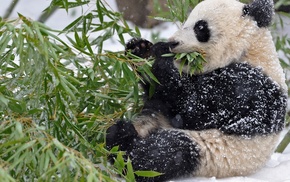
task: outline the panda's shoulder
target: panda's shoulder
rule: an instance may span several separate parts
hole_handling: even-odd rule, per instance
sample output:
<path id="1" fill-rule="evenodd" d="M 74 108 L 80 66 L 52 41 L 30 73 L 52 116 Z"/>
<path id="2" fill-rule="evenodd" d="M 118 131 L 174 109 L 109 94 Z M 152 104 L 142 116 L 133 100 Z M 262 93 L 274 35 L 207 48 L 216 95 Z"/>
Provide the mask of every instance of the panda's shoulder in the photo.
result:
<path id="1" fill-rule="evenodd" d="M 245 91 L 250 94 L 250 93 L 254 93 L 261 90 L 260 94 L 266 94 L 266 95 L 275 93 L 280 95 L 281 89 L 277 83 L 263 72 L 261 68 L 252 66 L 248 63 L 233 63 L 225 67 L 214 70 L 214 71 L 204 75 L 201 75 L 196 85 L 204 92 L 205 89 L 208 89 L 207 92 L 222 93 L 228 95 L 236 94 L 237 90 L 241 89 Z"/>
<path id="2" fill-rule="evenodd" d="M 263 72 L 262 68 L 258 67 L 254 67 L 249 64 L 249 63 L 244 62 L 242 63 L 233 63 L 228 66 L 216 71 L 215 72 L 214 74 L 219 77 L 221 81 L 227 84 L 233 81 L 237 82 L 241 84 L 253 84 L 259 85 L 270 84 L 270 85 L 274 84 L 274 81 L 268 76 Z"/>
<path id="3" fill-rule="evenodd" d="M 263 76 L 261 68 L 257 67 L 254 67 L 250 65 L 250 64 L 246 62 L 241 62 L 243 63 L 233 63 L 223 68 L 221 68 L 219 72 L 221 72 L 221 76 L 229 76 L 231 77 L 236 76 L 240 76 L 251 75 L 251 76 L 255 75 L 259 76 Z"/>

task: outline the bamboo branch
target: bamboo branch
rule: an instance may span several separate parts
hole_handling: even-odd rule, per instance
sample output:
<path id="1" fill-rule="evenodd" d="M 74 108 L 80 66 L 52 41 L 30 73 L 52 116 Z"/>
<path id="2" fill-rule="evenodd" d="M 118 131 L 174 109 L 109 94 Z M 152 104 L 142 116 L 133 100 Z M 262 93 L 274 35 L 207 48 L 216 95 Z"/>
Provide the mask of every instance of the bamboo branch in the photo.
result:
<path id="1" fill-rule="evenodd" d="M 16 6 L 18 4 L 19 0 L 13 0 L 10 5 L 6 11 L 5 15 L 2 17 L 5 19 L 9 18 L 9 17 Z"/>
<path id="2" fill-rule="evenodd" d="M 55 11 L 59 8 L 55 6 L 49 10 L 43 12 L 39 18 L 38 17 L 38 21 L 44 23 Z"/>
<path id="3" fill-rule="evenodd" d="M 288 145 L 290 142 L 290 130 L 289 130 L 286 135 L 285 135 L 283 139 L 280 143 L 276 149 L 276 151 L 274 152 L 282 153 Z"/>

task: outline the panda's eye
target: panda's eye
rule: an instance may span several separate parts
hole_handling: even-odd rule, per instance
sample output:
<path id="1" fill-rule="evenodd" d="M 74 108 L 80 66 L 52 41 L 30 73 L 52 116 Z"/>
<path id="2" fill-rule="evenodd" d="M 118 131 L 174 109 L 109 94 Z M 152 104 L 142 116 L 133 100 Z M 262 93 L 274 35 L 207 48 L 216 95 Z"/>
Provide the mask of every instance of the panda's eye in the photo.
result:
<path id="1" fill-rule="evenodd" d="M 201 20 L 197 21 L 193 29 L 194 29 L 194 30 L 196 37 L 199 42 L 208 42 L 208 41 L 210 38 L 210 31 L 208 27 L 208 23 L 204 20 Z"/>

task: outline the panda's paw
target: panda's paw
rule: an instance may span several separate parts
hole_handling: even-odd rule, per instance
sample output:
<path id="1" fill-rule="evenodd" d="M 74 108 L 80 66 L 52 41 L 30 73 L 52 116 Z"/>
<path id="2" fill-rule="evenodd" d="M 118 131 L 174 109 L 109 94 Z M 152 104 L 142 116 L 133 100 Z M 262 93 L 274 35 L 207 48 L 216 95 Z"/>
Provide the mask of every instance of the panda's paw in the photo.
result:
<path id="1" fill-rule="evenodd" d="M 115 146 L 119 146 L 119 150 L 126 151 L 132 144 L 134 140 L 137 136 L 138 135 L 136 130 L 135 129 L 135 128 L 131 122 L 127 122 L 123 120 L 119 120 L 113 125 L 107 129 L 106 134 L 106 147 L 109 151 L 110 150 Z"/>
<path id="2" fill-rule="evenodd" d="M 136 38 L 132 38 L 126 45 L 126 53 L 131 52 L 131 54 L 135 55 L 142 58 L 149 58 L 151 55 L 151 51 L 150 51 L 153 44 L 147 40 L 146 39 Z"/>

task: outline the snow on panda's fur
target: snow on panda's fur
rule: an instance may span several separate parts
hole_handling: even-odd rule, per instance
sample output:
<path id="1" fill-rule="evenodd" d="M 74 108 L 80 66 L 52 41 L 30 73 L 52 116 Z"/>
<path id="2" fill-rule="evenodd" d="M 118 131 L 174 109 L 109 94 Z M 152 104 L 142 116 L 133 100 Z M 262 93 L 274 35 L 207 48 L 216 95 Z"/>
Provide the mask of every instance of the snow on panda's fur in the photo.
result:
<path id="1" fill-rule="evenodd" d="M 154 178 L 145 178 L 136 176 L 137 181 L 161 181 L 189 175 L 211 177 L 224 177 L 240 175 L 247 175 L 256 171 L 264 165 L 273 151 L 280 133 L 284 126 L 287 92 L 283 71 L 279 63 L 271 35 L 267 27 L 270 25 L 273 13 L 273 0 L 257 0 L 250 4 L 246 5 L 235 0 L 205 0 L 196 6 L 183 26 L 181 30 L 177 31 L 167 42 L 161 42 L 153 44 L 143 39 L 133 39 L 128 43 L 126 48 L 134 54 L 143 58 L 154 57 L 155 61 L 152 67 L 152 72 L 161 84 L 156 84 L 153 96 L 149 98 L 149 83 L 143 83 L 145 94 L 143 111 L 131 122 L 120 120 L 107 130 L 106 142 L 108 150 L 118 145 L 120 150 L 126 151 L 126 156 L 131 159 L 134 170 L 154 170 L 164 174 Z M 207 61 L 203 67 L 203 71 L 192 76 L 186 73 L 186 66 L 182 76 L 178 73 L 179 62 L 171 57 L 161 56 L 170 52 L 179 53 L 195 51 L 202 53 Z"/>

